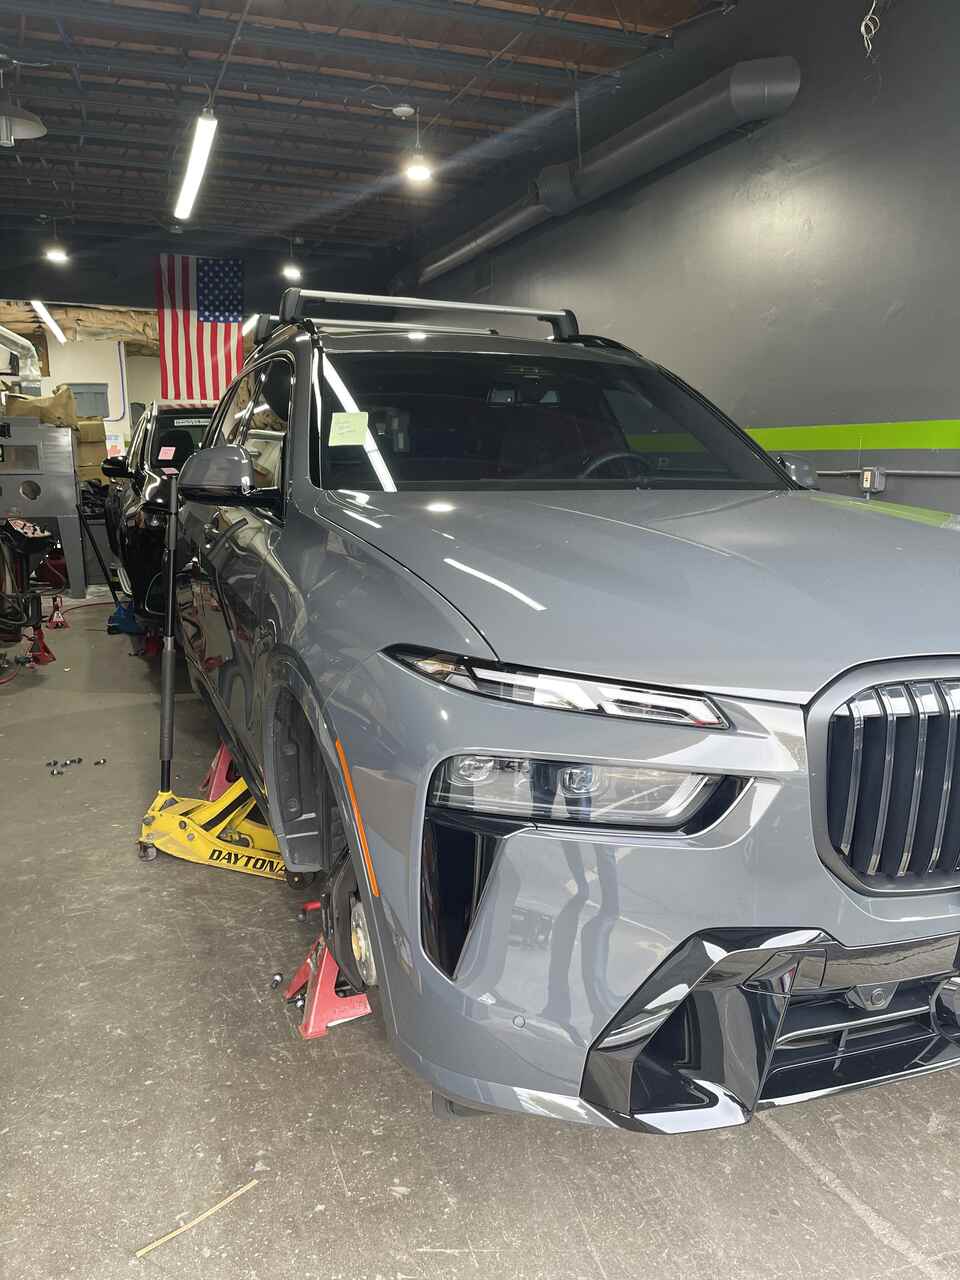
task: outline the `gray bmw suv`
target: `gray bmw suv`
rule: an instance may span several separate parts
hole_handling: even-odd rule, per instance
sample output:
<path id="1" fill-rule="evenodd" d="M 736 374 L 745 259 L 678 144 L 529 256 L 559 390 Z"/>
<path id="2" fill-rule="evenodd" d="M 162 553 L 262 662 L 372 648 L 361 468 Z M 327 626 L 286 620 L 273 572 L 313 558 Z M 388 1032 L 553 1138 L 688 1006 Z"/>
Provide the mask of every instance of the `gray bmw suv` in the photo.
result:
<path id="1" fill-rule="evenodd" d="M 514 312 L 509 322 L 551 325 L 552 337 L 516 338 L 466 326 L 510 308 L 287 291 L 278 318 L 261 318 L 256 351 L 218 408 L 203 448 L 183 465 L 178 622 L 193 679 L 276 830 L 289 869 L 322 873 L 326 936 L 348 980 L 375 995 L 396 1054 L 432 1086 L 438 1108 L 498 1109 L 660 1133 L 742 1124 L 758 1109 L 942 1069 L 960 1059 L 960 755 L 960 616 L 957 535 L 880 505 L 806 491 L 717 409 L 671 373 L 612 341 L 580 334 L 570 312 Z M 414 311 L 409 323 L 309 319 L 308 308 L 346 301 Z M 444 324 L 421 323 L 442 308 Z"/>

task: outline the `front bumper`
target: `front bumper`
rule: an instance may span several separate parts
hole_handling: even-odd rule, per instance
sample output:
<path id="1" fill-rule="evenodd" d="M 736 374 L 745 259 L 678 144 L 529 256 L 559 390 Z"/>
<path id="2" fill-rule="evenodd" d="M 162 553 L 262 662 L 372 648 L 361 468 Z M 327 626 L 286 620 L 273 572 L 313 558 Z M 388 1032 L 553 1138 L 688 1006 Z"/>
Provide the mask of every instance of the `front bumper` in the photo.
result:
<path id="1" fill-rule="evenodd" d="M 580 1097 L 620 1126 L 664 1134 L 745 1124 L 757 1108 L 783 1105 L 850 1089 L 928 1073 L 960 1064 L 960 1027 L 957 1011 L 960 935 L 882 948 L 845 948 L 815 929 L 782 932 L 719 930 L 692 937 L 663 964 L 628 1002 L 588 1053 Z"/>
<path id="2" fill-rule="evenodd" d="M 602 722 L 529 707 L 515 707 L 439 687 L 377 655 L 341 684 L 325 707 L 351 768 L 381 894 L 370 903 L 388 1034 L 398 1055 L 436 1090 L 465 1104 L 600 1124 L 668 1131 L 742 1123 L 759 1106 L 953 1064 L 953 1040 L 930 1022 L 926 1042 L 871 1062 L 868 1054 L 823 1055 L 823 1064 L 786 1071 L 809 1041 L 781 1039 L 818 999 L 847 1004 L 845 991 L 874 981 L 903 982 L 897 998 L 920 999 L 910 982 L 927 982 L 926 994 L 954 971 L 960 927 L 960 889 L 911 899 L 864 896 L 830 872 L 818 856 L 813 830 L 805 726 L 802 708 L 717 697 L 734 731 L 714 734 L 669 726 Z M 527 825 L 501 839 L 462 947 L 445 972 L 424 945 L 424 840 L 428 781 L 441 760 L 464 751 L 660 765 L 742 778 L 747 785 L 722 819 L 697 834 L 609 831 Z M 626 1008 L 649 995 L 648 984 L 671 974 L 700 945 L 705 958 L 687 974 L 678 1016 L 657 1028 L 648 1052 L 666 1064 L 651 1075 L 649 1053 L 635 1078 L 636 1042 L 616 1062 L 601 1042 Z M 882 978 L 893 956 L 942 944 L 951 938 L 952 956 L 900 977 Z M 796 955 L 802 963 L 778 990 L 755 991 L 755 974 L 769 962 L 788 968 Z M 668 1040 L 686 1017 L 686 1056 L 667 1056 Z M 870 961 L 848 981 L 836 976 L 842 958 Z M 742 951 L 752 955 L 730 973 L 719 961 Z M 823 974 L 812 977 L 820 952 Z"/>

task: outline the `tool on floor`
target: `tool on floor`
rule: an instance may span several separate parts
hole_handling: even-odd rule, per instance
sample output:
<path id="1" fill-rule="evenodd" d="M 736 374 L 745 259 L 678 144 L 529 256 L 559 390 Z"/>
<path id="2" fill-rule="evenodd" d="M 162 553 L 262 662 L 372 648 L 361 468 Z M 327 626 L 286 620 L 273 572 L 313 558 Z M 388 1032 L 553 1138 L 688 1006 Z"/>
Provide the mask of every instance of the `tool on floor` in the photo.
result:
<path id="1" fill-rule="evenodd" d="M 160 788 L 141 824 L 137 853 L 143 861 L 153 860 L 159 852 L 189 861 L 272 879 L 285 880 L 296 888 L 308 883 L 306 876 L 286 870 L 276 837 L 258 812 L 256 799 L 235 769 L 230 782 L 232 760 L 226 747 L 221 747 L 205 779 L 206 798 L 179 797 L 172 790 L 172 763 L 174 728 L 176 652 L 175 647 L 175 621 L 176 553 L 179 503 L 177 477 L 172 474 L 168 488 L 165 564 L 165 606 L 161 661 Z"/>
<path id="2" fill-rule="evenodd" d="M 299 1032 L 305 1040 L 324 1036 L 331 1027 L 366 1016 L 372 1011 L 366 995 L 356 992 L 341 978 L 338 966 L 321 934 L 312 945 L 305 959 L 283 991 L 284 1000 L 302 1010 Z M 308 913 L 324 910 L 324 905 L 320 900 L 303 903 L 299 917 L 306 920 Z M 275 988 L 282 984 L 282 975 L 274 974 L 271 985 Z"/>

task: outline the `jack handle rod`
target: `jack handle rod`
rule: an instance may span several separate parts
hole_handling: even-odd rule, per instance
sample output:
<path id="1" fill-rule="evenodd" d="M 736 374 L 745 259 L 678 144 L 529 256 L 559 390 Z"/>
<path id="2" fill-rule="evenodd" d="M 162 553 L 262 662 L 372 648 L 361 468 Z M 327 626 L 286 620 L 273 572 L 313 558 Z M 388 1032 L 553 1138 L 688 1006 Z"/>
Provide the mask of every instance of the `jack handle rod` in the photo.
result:
<path id="1" fill-rule="evenodd" d="M 121 603 L 117 592 L 113 584 L 111 575 L 81 504 L 77 503 L 76 507 L 81 533 L 81 544 L 84 533 L 98 562 L 113 600 L 115 608 L 119 608 Z"/>
<path id="2" fill-rule="evenodd" d="M 165 611 L 161 663 L 161 723 L 160 736 L 161 792 L 171 791 L 171 766 L 173 749 L 176 668 L 175 635 L 176 576 L 176 554 L 178 538 L 178 520 L 179 500 L 177 475 L 171 475 L 169 481 L 165 557 L 166 580 L 165 585 Z"/>

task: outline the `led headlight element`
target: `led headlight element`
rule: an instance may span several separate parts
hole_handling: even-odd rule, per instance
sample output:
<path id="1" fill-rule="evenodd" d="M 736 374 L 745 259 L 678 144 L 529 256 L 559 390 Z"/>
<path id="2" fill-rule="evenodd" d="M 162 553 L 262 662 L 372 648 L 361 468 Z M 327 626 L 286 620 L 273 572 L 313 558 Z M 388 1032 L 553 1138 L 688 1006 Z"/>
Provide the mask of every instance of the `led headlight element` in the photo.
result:
<path id="1" fill-rule="evenodd" d="M 435 806 L 540 822 L 558 822 L 605 826 L 638 826 L 673 830 L 681 826 L 709 799 L 721 777 L 628 766 L 562 762 L 473 754 L 451 757 L 438 768 L 431 783 L 429 802 Z"/>
<path id="2" fill-rule="evenodd" d="M 543 708 L 675 724 L 708 729 L 727 729 L 729 723 L 711 700 L 701 695 L 680 693 L 545 672 L 540 672 L 472 659 L 396 646 L 386 651 L 389 657 L 440 683 L 485 696 Z"/>

